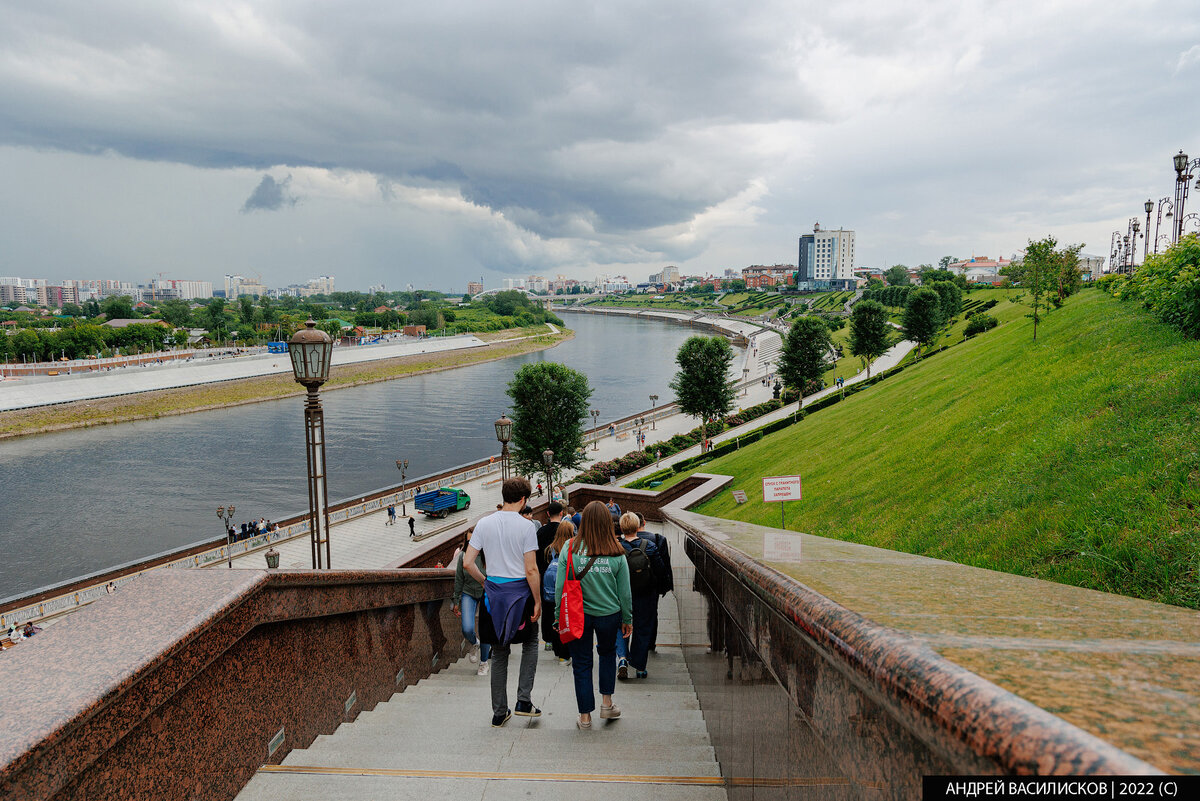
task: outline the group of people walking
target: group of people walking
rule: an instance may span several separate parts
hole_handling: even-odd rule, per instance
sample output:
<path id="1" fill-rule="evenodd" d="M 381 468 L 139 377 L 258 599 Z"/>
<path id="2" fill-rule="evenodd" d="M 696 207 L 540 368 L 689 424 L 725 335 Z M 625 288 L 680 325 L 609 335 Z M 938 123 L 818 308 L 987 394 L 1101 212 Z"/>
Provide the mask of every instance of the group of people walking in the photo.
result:
<path id="1" fill-rule="evenodd" d="M 656 645 L 658 599 L 672 588 L 669 550 L 664 537 L 644 531 L 644 518 L 595 500 L 572 518 L 564 518 L 565 507 L 556 500 L 548 504 L 548 522 L 539 528 L 525 512 L 532 489 L 528 480 L 513 477 L 502 483 L 502 508 L 479 521 L 470 533 L 467 549 L 458 556 L 453 604 L 480 675 L 491 675 L 492 726 L 501 727 L 514 715 L 536 717 L 542 713 L 531 701 L 538 660 L 539 632 L 546 647 L 573 669 L 579 729 L 590 730 L 597 707 L 593 672 L 597 673 L 600 719 L 618 719 L 622 711 L 612 702 L 617 679 L 646 679 L 648 654 Z M 510 708 L 508 700 L 508 665 L 513 645 L 521 645 L 516 704 Z"/>

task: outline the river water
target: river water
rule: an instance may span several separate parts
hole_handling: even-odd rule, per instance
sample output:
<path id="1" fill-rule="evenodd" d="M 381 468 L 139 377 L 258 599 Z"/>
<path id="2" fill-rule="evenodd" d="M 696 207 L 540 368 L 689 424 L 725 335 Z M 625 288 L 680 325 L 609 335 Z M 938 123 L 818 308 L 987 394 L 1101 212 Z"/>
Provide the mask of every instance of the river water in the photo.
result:
<path id="1" fill-rule="evenodd" d="M 237 505 L 236 522 L 261 517 L 278 520 L 307 508 L 301 397 L 179 416 L 23 438 L 0 443 L 0 599 L 223 534 L 215 512 L 217 505 Z M 492 422 L 511 407 L 505 389 L 514 371 L 527 362 L 558 361 L 586 373 L 593 389 L 592 407 L 599 410 L 601 423 L 648 409 L 650 393 L 666 402 L 674 397 L 668 386 L 678 346 L 695 331 L 666 323 L 613 316 L 573 314 L 566 319 L 576 338 L 555 348 L 478 365 L 324 393 L 330 497 L 339 500 L 399 482 L 395 459 L 409 459 L 409 477 L 421 476 L 499 453 Z"/>

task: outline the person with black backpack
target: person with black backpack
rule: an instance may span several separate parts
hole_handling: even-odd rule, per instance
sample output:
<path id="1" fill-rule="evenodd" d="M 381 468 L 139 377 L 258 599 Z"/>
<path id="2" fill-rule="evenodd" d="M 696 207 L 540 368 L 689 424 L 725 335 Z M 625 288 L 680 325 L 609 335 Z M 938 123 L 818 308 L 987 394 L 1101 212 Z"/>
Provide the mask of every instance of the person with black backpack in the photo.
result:
<path id="1" fill-rule="evenodd" d="M 652 638 L 657 626 L 657 606 L 660 586 L 665 569 L 656 544 L 652 539 L 639 536 L 640 521 L 636 514 L 627 511 L 620 517 L 621 543 L 625 550 L 629 571 L 632 600 L 632 632 L 628 642 L 618 642 L 618 665 L 617 674 L 619 679 L 629 679 L 629 667 L 634 669 L 636 678 L 646 678 L 648 653 Z"/>
<path id="2" fill-rule="evenodd" d="M 635 512 L 639 520 L 638 536 L 653 541 L 658 551 L 662 564 L 662 573 L 657 576 L 658 582 L 657 589 L 658 601 L 668 593 L 673 591 L 673 570 L 671 562 L 669 544 L 662 533 L 645 531 L 645 517 L 639 512 Z M 659 618 L 656 604 L 653 628 L 649 645 L 649 651 L 656 651 Z"/>

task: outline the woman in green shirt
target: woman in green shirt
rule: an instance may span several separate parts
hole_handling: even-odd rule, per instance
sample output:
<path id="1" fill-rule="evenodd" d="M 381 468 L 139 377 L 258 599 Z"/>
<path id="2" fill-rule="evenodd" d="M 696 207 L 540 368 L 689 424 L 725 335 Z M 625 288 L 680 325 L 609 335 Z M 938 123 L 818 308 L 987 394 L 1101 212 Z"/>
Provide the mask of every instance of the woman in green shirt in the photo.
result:
<path id="1" fill-rule="evenodd" d="M 583 510 L 579 533 L 559 555 L 555 593 L 555 621 L 563 600 L 563 588 L 567 575 L 567 553 L 571 553 L 575 576 L 580 578 L 583 599 L 584 623 L 582 636 L 568 644 L 571 654 L 579 717 L 576 725 L 582 729 L 592 729 L 592 712 L 596 707 L 592 680 L 593 640 L 599 658 L 597 669 L 601 698 L 600 719 L 619 718 L 620 710 L 613 705 L 612 696 L 616 682 L 616 637 L 629 635 L 632 629 L 632 603 L 628 568 L 624 549 L 614 537 L 611 514 L 603 503 L 595 500 Z"/>

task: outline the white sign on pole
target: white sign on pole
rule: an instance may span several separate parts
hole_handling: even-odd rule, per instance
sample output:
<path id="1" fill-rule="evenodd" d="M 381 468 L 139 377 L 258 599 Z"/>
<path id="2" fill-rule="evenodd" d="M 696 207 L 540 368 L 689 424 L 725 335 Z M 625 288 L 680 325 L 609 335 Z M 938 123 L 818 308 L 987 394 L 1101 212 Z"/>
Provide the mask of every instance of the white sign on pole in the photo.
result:
<path id="1" fill-rule="evenodd" d="M 766 477 L 762 478 L 763 486 L 763 497 L 765 502 L 779 502 L 791 500 L 800 500 L 802 496 L 800 475 L 788 476 Z"/>
<path id="2" fill-rule="evenodd" d="M 788 534 L 771 532 L 764 534 L 764 544 L 763 557 L 764 561 L 783 562 L 792 562 L 797 563 L 801 561 L 801 536 L 797 534 Z"/>

